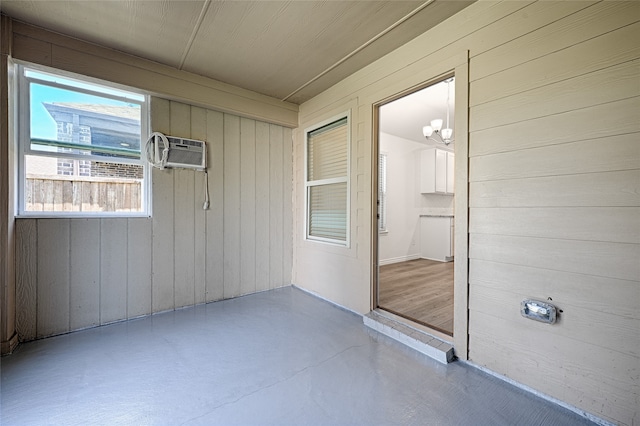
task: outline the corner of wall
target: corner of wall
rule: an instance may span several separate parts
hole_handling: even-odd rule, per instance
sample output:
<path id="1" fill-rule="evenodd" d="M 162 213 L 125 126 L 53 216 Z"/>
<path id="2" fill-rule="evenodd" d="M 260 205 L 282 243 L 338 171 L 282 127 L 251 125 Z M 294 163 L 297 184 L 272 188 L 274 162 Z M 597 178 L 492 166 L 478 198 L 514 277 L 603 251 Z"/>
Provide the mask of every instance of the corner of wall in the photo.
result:
<path id="1" fill-rule="evenodd" d="M 8 69 L 11 55 L 11 19 L 4 14 L 0 18 L 0 149 L 0 169 L 2 173 L 0 177 L 0 210 L 2 214 L 3 220 L 0 224 L 0 289 L 0 324 L 2 324 L 0 332 L 0 351 L 2 355 L 10 353 L 16 346 L 18 342 L 15 324 L 15 280 L 14 253 L 15 249 L 14 230 L 15 221 L 13 195 L 13 167 L 12 156 L 9 102 L 10 90 Z"/>

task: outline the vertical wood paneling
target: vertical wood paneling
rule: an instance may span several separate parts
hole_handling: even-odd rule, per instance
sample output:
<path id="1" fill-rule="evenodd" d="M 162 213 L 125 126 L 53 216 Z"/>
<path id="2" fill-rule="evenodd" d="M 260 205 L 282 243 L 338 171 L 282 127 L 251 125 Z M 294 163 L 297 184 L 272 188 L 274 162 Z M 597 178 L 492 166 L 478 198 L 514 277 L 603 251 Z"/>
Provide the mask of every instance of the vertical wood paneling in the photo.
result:
<path id="1" fill-rule="evenodd" d="M 225 114 L 224 119 L 224 298 L 236 297 L 241 294 L 240 281 L 240 118 L 236 116 Z"/>
<path id="2" fill-rule="evenodd" d="M 292 283 L 293 241 L 293 205 L 292 201 L 293 185 L 293 155 L 292 151 L 293 147 L 292 134 L 292 129 L 285 128 L 283 131 L 283 217 L 283 249 L 282 253 L 283 265 L 283 285 L 288 285 Z"/>
<path id="3" fill-rule="evenodd" d="M 70 241 L 70 329 L 74 330 L 94 326 L 100 324 L 100 243 L 100 219 L 72 219 L 70 224 L 71 228 Z"/>
<path id="4" fill-rule="evenodd" d="M 270 152 L 269 131 L 269 124 L 261 122 L 256 122 L 256 161 L 255 165 L 256 171 L 256 213 L 256 235 L 256 291 L 262 291 L 269 288 L 270 272 L 270 256 L 275 254 L 270 254 L 270 232 L 269 228 L 270 224 L 270 187 L 269 183 L 270 173 L 269 164 Z"/>
<path id="5" fill-rule="evenodd" d="M 37 242 L 37 219 L 21 219 L 16 221 L 16 317 L 16 325 L 18 334 L 21 341 L 25 341 L 35 339 L 37 334 L 36 328 L 37 310 L 38 261 Z"/>
<path id="6" fill-rule="evenodd" d="M 197 304 L 205 302 L 206 282 L 206 239 L 205 212 L 202 207 L 204 202 L 204 193 L 206 174 L 202 172 L 196 172 L 194 192 L 195 200 L 194 223 L 195 238 L 194 245 L 194 299 Z M 207 112 L 205 109 L 192 106 L 190 115 L 191 121 L 191 138 L 207 142 L 207 149 L 211 151 L 211 142 L 207 140 L 207 126 L 206 122 Z M 207 161 L 207 165 L 210 169 L 211 164 Z"/>
<path id="7" fill-rule="evenodd" d="M 24 252 L 18 265 L 21 308 L 20 330 L 23 339 L 32 339 L 177 308 L 263 290 L 290 282 L 292 217 L 291 206 L 292 149 L 291 131 L 275 125 L 155 98 L 152 103 L 153 131 L 205 140 L 208 144 L 210 210 L 201 210 L 204 192 L 204 174 L 190 170 L 172 169 L 153 171 L 153 218 L 29 219 L 21 220 L 18 250 Z"/>
<path id="8" fill-rule="evenodd" d="M 269 288 L 276 288 L 283 285 L 283 264 L 282 260 L 283 246 L 283 135 L 283 127 L 270 124 L 270 144 L 269 167 L 270 181 L 269 208 L 270 215 L 269 220 L 269 232 L 270 252 L 272 255 L 270 258 Z"/>
<path id="9" fill-rule="evenodd" d="M 194 203 L 195 175 L 193 170 L 176 168 L 172 171 L 174 178 L 174 243 L 173 247 L 174 265 L 174 293 L 175 307 L 181 307 L 195 304 L 194 259 L 194 242 L 195 238 L 194 229 L 195 208 Z M 189 105 L 177 102 L 170 102 L 170 118 L 171 134 L 174 136 L 190 138 L 191 116 L 190 118 L 191 109 Z"/>
<path id="10" fill-rule="evenodd" d="M 37 337 L 44 337 L 69 331 L 69 240 L 70 228 L 69 219 L 43 219 L 38 221 L 38 232 L 37 251 L 38 261 L 37 274 L 38 278 L 37 301 Z"/>
<path id="11" fill-rule="evenodd" d="M 206 301 L 208 302 L 222 299 L 224 286 L 224 179 L 224 114 L 214 111 L 207 111 L 207 135 L 209 163 L 208 177 L 210 198 L 210 208 L 206 213 Z"/>
<path id="12" fill-rule="evenodd" d="M 194 227 L 195 209 L 194 190 L 195 176 L 193 171 L 182 169 L 174 169 L 174 199 L 175 213 L 174 224 L 175 230 L 173 252 L 175 267 L 175 308 L 195 304 L 195 281 L 194 270 L 195 264 L 194 260 L 195 252 L 195 231 Z"/>
<path id="13" fill-rule="evenodd" d="M 256 256 L 256 203 L 255 162 L 256 124 L 254 120 L 242 118 L 240 122 L 241 128 L 240 152 L 241 156 L 240 160 L 241 174 L 240 178 L 241 186 L 240 190 L 241 216 L 240 266 L 241 294 L 248 294 L 256 291 L 256 266 L 255 262 Z"/>
<path id="14" fill-rule="evenodd" d="M 128 246 L 127 221 L 122 219 L 101 219 L 100 253 L 100 324 L 105 324 L 127 318 L 127 274 Z"/>
<path id="15" fill-rule="evenodd" d="M 127 318 L 134 318 L 152 313 L 151 301 L 152 297 L 152 254 L 150 249 L 152 245 L 152 220 L 145 218 L 132 218 L 128 219 L 127 242 L 128 246 L 127 271 L 128 286 L 127 291 Z"/>
<path id="16" fill-rule="evenodd" d="M 154 168 L 152 180 L 153 188 L 153 228 L 152 250 L 153 256 L 152 269 L 153 273 L 152 288 L 152 312 L 160 312 L 174 308 L 174 262 L 173 255 L 174 233 L 174 202 L 173 195 L 174 191 L 173 176 L 171 170 L 160 170 Z M 151 104 L 151 130 L 170 134 L 170 101 L 154 98 Z"/>
<path id="17" fill-rule="evenodd" d="M 16 320 L 17 313 L 16 308 L 17 291 L 16 286 L 16 259 L 14 207 L 14 188 L 15 174 L 13 133 L 10 125 L 12 104 L 11 97 L 14 91 L 14 80 L 10 75 L 12 70 L 10 59 L 12 47 L 12 20 L 3 14 L 0 19 L 0 155 L 0 278 L 0 353 L 4 355 L 11 352 L 17 343 L 16 334 L 17 327 Z"/>

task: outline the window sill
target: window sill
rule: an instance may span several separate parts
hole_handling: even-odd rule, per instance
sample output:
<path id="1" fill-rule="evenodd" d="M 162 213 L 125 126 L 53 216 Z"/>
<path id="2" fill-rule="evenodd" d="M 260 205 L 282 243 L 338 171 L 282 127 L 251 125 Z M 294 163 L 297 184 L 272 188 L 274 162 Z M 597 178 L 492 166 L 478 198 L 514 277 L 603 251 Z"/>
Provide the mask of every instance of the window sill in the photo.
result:
<path id="1" fill-rule="evenodd" d="M 147 213 L 127 214 L 117 213 L 111 214 L 107 213 L 87 214 L 72 214 L 68 212 L 28 212 L 24 213 L 16 214 L 16 219 L 103 219 L 107 218 L 116 219 L 143 218 L 151 218 L 151 215 Z"/>

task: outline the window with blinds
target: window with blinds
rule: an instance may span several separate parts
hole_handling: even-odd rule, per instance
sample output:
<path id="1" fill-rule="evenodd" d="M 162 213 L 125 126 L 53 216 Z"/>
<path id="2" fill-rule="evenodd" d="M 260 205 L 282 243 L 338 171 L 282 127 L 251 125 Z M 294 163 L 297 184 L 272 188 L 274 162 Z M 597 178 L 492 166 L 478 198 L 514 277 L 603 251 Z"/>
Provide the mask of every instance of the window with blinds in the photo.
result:
<path id="1" fill-rule="evenodd" d="M 306 235 L 307 239 L 317 240 L 344 245 L 348 245 L 349 212 L 348 189 L 349 129 L 347 116 L 306 132 L 306 184 L 307 206 L 307 224 Z"/>
<path id="2" fill-rule="evenodd" d="M 387 154 L 383 153 L 379 153 L 378 174 L 378 224 L 379 232 L 386 232 L 387 228 L 386 200 L 387 196 L 387 190 L 386 186 L 387 176 Z"/>

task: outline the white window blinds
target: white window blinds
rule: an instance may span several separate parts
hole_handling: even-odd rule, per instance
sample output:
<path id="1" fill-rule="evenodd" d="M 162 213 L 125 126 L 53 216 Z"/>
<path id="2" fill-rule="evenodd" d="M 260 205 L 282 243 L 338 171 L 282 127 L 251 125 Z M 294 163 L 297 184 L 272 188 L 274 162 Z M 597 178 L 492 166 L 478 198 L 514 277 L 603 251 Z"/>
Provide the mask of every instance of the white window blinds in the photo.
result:
<path id="1" fill-rule="evenodd" d="M 307 238 L 346 245 L 348 232 L 348 148 L 349 142 L 348 121 L 345 117 L 307 133 L 307 163 L 306 167 L 307 175 L 306 183 L 307 191 Z"/>
<path id="2" fill-rule="evenodd" d="M 387 227 L 386 203 L 387 193 L 386 189 L 387 173 L 387 154 L 382 153 L 379 154 L 378 173 L 378 223 L 379 231 L 386 231 Z"/>

